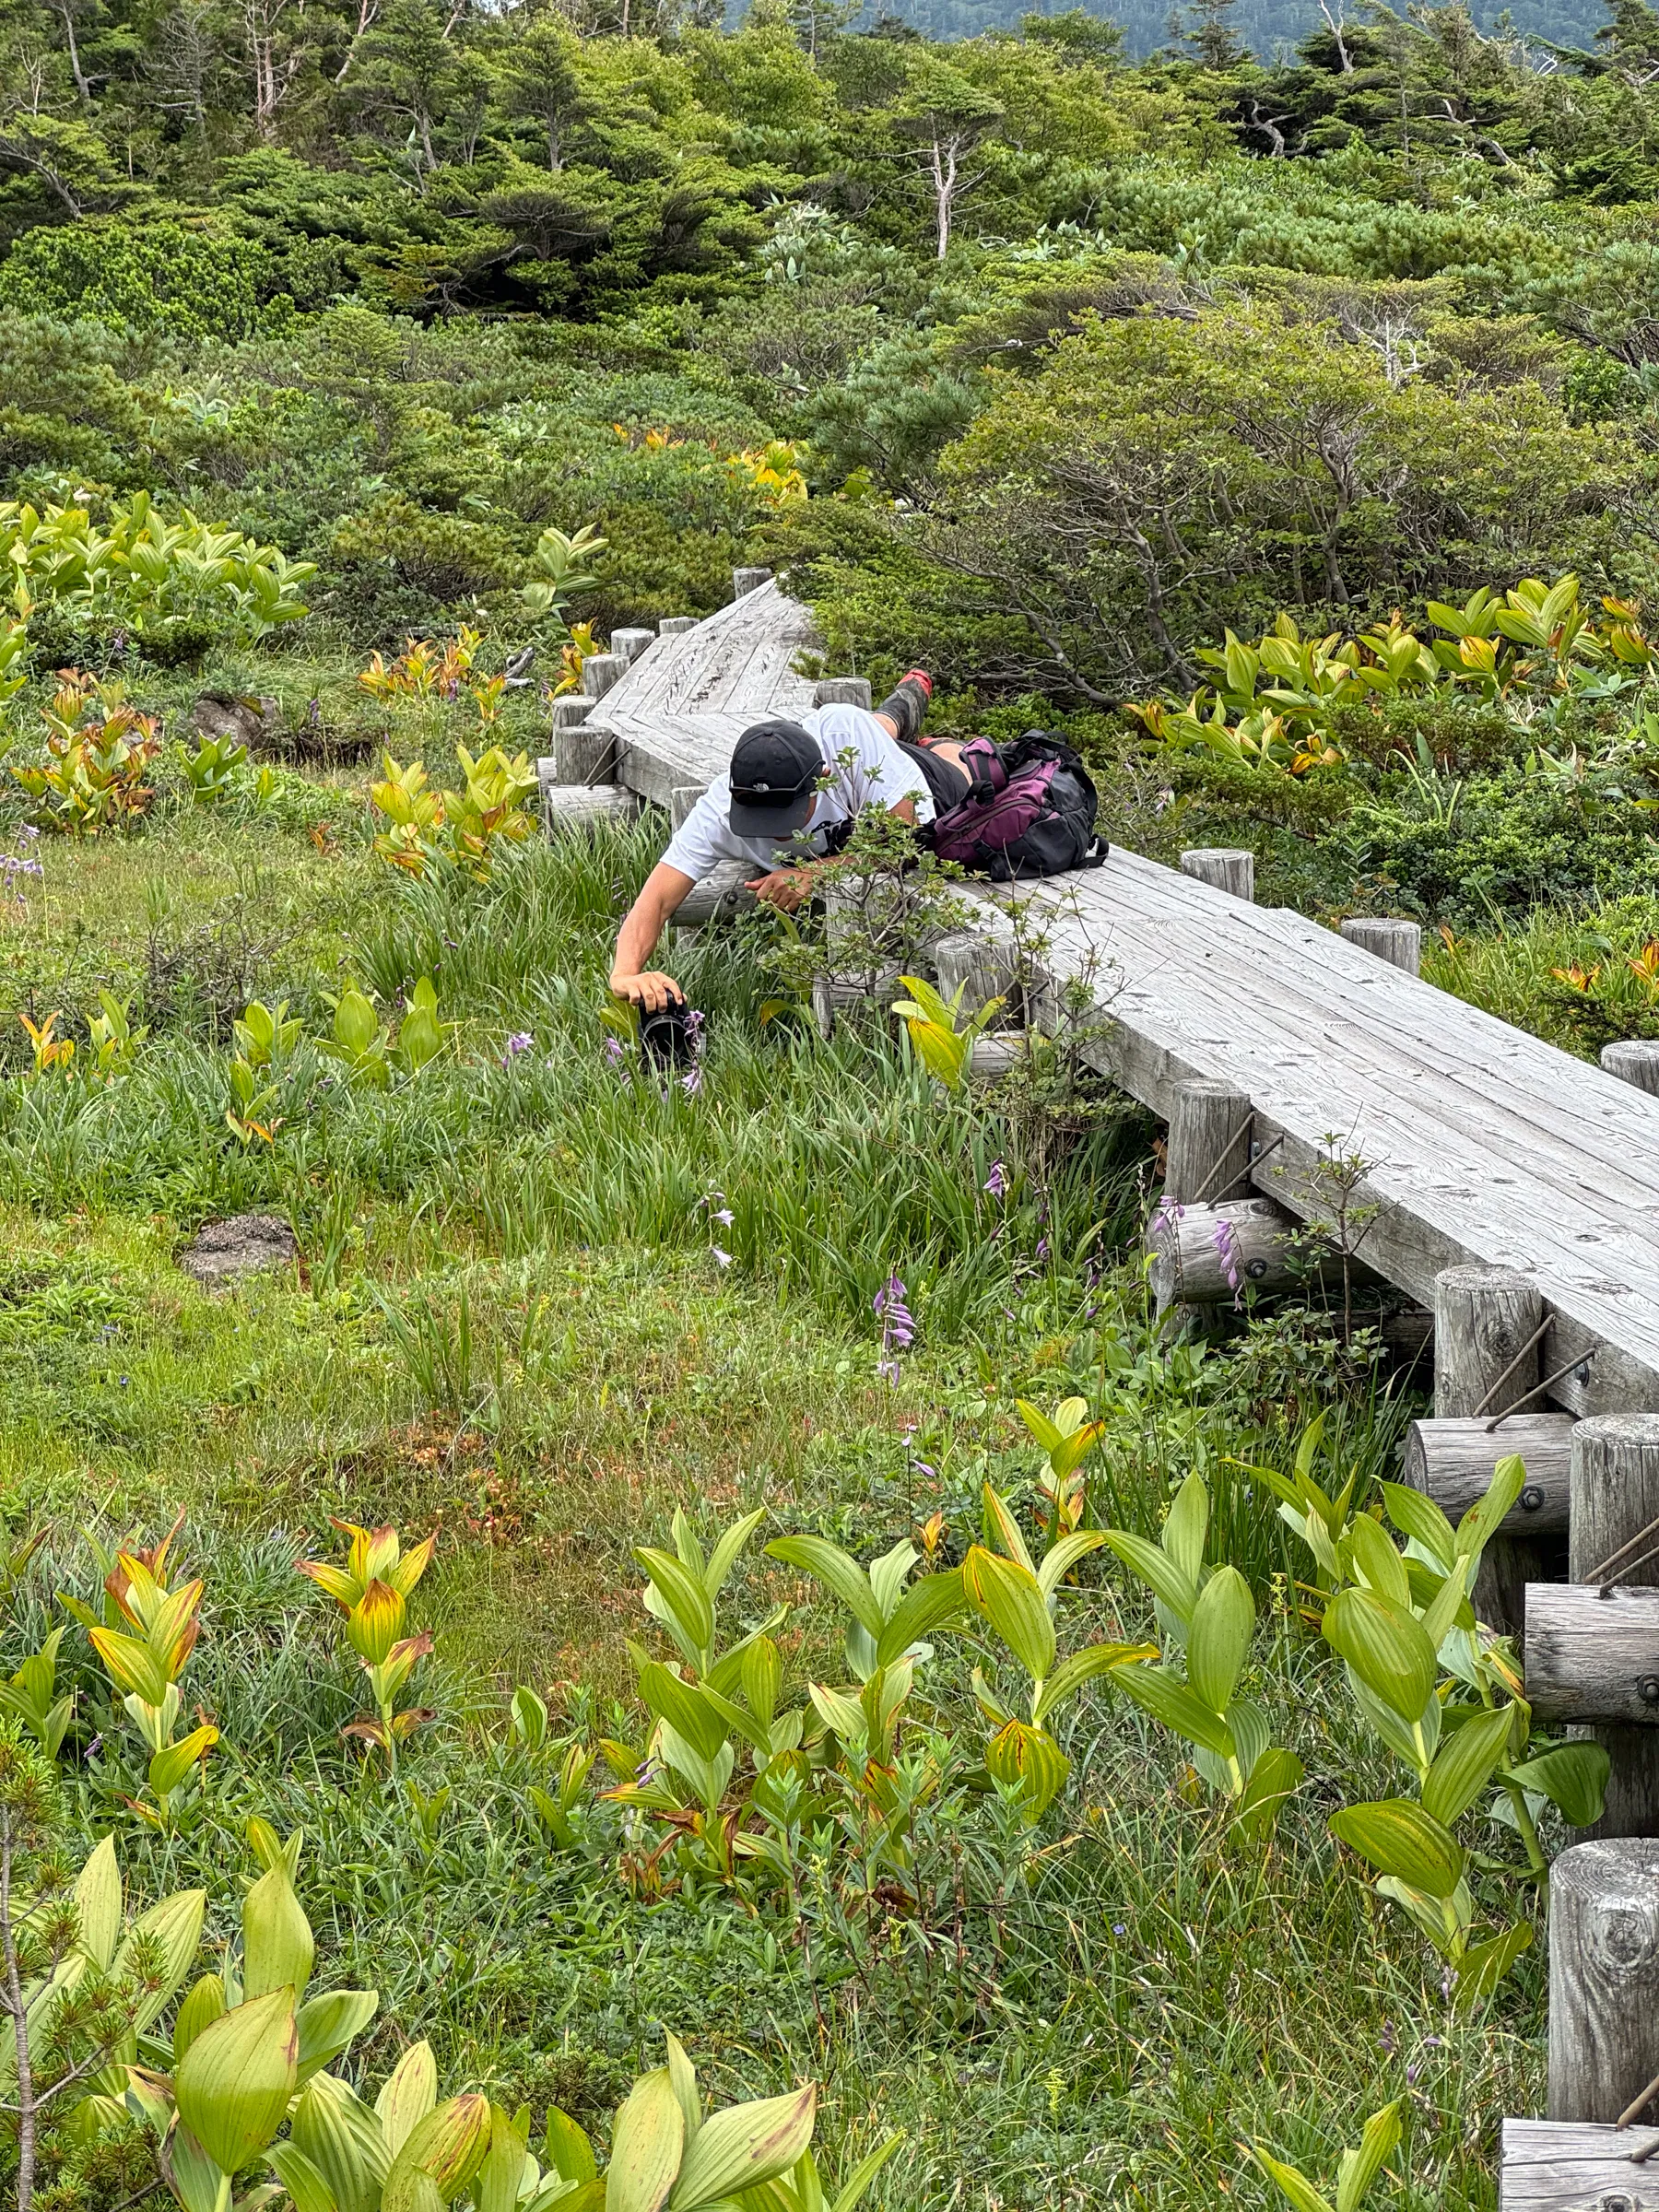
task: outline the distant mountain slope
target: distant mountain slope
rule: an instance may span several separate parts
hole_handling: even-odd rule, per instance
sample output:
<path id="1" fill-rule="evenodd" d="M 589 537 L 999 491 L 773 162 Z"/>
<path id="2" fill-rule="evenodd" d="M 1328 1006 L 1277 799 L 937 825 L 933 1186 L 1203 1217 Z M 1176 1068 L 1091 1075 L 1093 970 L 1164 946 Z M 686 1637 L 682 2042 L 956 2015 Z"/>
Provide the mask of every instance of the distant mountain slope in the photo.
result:
<path id="1" fill-rule="evenodd" d="M 1482 30 L 1492 30 L 1504 16 L 1522 34 L 1566 45 L 1588 45 L 1608 14 L 1601 0 L 1512 0 L 1506 9 L 1500 0 L 1472 0 L 1472 11 Z M 1029 0 L 883 0 L 868 12 L 900 17 L 926 35 L 943 39 L 968 37 L 994 29 L 1015 28 L 1029 7 Z M 1239 34 L 1263 60 L 1271 59 L 1277 48 L 1291 48 L 1321 21 L 1317 0 L 1239 0 L 1231 19 Z M 1119 22 L 1124 27 L 1127 53 L 1140 59 L 1169 41 L 1170 0 L 1114 0 L 1112 6 L 1095 5 L 1089 11 Z M 1039 12 L 1058 12 L 1053 1 Z"/>

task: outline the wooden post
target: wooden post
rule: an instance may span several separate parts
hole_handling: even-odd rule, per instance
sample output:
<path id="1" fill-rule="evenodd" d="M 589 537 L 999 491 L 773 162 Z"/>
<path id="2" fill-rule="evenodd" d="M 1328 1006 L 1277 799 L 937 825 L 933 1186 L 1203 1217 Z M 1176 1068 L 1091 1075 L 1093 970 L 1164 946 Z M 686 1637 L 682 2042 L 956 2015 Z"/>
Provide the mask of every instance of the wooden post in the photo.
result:
<path id="1" fill-rule="evenodd" d="M 1659 1841 L 1629 1839 L 1580 1843 L 1558 1854 L 1551 1866 L 1549 1930 L 1548 2117 L 1551 2122 L 1615 2122 L 1659 2072 Z M 1628 2169 L 1634 2204 L 1638 2188 L 1651 2203 L 1659 2179 L 1637 2165 Z"/>
<path id="2" fill-rule="evenodd" d="M 972 1078 L 994 1080 L 1008 1073 L 1029 1049 L 1029 1038 L 1024 1030 L 984 1031 L 974 1041 L 970 1053 L 969 1072 Z"/>
<path id="3" fill-rule="evenodd" d="M 1254 900 L 1254 860 L 1253 852 L 1241 849 L 1206 848 L 1183 851 L 1180 863 L 1182 873 L 1249 901 Z"/>
<path id="4" fill-rule="evenodd" d="M 1659 1724 L 1659 1589 L 1570 1583 L 1534 1584 L 1528 1592 L 1529 1627 L 1525 1670 L 1526 1692 L 1539 1719 L 1579 1726 L 1605 1724 L 1634 1733 L 1637 1762 L 1649 1756 Z"/>
<path id="5" fill-rule="evenodd" d="M 746 888 L 747 880 L 754 875 L 753 862 L 724 862 L 695 885 L 673 917 L 677 926 L 697 927 L 728 917 L 756 904 L 755 894 Z"/>
<path id="6" fill-rule="evenodd" d="M 683 635 L 697 628 L 700 618 L 693 616 L 677 616 L 663 618 L 657 625 L 657 635 L 662 638 L 669 638 Z"/>
<path id="7" fill-rule="evenodd" d="M 1573 1436 L 1569 1563 L 1572 1583 L 1619 1583 L 1638 1590 L 1659 1587 L 1659 1556 L 1642 1558 L 1659 1540 L 1659 1534 L 1631 1542 L 1659 1516 L 1659 1414 L 1620 1414 L 1594 1417 L 1578 1424 Z M 1603 1838 L 1659 1836 L 1659 1730 L 1625 1722 L 1596 1728 L 1597 1737 L 1608 1750 L 1612 1765 L 1605 1814 L 1594 1833 Z M 1659 1673 L 1659 1644 L 1655 1644 L 1641 1677 Z"/>
<path id="8" fill-rule="evenodd" d="M 1154 1213 L 1147 1233 L 1153 1256 L 1150 1277 L 1159 1314 L 1176 1304 L 1202 1305 L 1230 1304 L 1251 1288 L 1264 1294 L 1284 1291 L 1304 1280 L 1292 1266 L 1287 1242 L 1298 1225 L 1271 1200 L 1254 1198 L 1217 1206 L 1160 1206 Z"/>
<path id="9" fill-rule="evenodd" d="M 698 785 L 674 786 L 671 792 L 670 809 L 673 829 L 677 831 L 702 795 L 706 787 Z"/>
<path id="10" fill-rule="evenodd" d="M 1491 1431 L 1488 1417 L 1427 1419 L 1411 1422 L 1406 1434 L 1402 1479 L 1432 1499 L 1454 1524 L 1487 1491 L 1500 1458 L 1517 1453 L 1526 1462 L 1527 1482 L 1520 1500 L 1501 1526 L 1506 1534 L 1565 1537 L 1569 1526 L 1570 1477 L 1573 1419 L 1565 1414 L 1531 1411 L 1519 1413 Z"/>
<path id="11" fill-rule="evenodd" d="M 1618 1079 L 1652 1094 L 1659 1095 L 1659 1042 L 1631 1040 L 1609 1043 L 1601 1050 L 1600 1064 L 1603 1069 Z"/>
<path id="12" fill-rule="evenodd" d="M 650 628 L 640 627 L 613 629 L 608 641 L 612 654 L 621 654 L 629 665 L 655 641 L 656 632 Z"/>
<path id="13" fill-rule="evenodd" d="M 1538 1346 L 1530 1343 L 1544 1318 L 1542 1295 L 1528 1277 L 1508 1269 L 1455 1266 L 1438 1274 L 1435 1284 L 1435 1414 L 1438 1418 L 1464 1418 L 1488 1420 L 1518 1402 L 1540 1379 Z M 1562 1562 L 1536 1538 L 1501 1534 L 1485 1548 L 1473 1597 L 1476 1614 L 1490 1626 L 1518 1637 L 1524 1635 L 1525 1584 L 1558 1579 Z"/>
<path id="14" fill-rule="evenodd" d="M 582 672 L 582 685 L 583 692 L 589 699 L 597 700 L 609 691 L 626 672 L 628 665 L 627 657 L 619 653 L 590 655 L 583 663 Z"/>
<path id="15" fill-rule="evenodd" d="M 1003 996 L 1011 1003 L 1002 1010 L 1005 1019 L 1018 1014 L 1020 981 L 1017 953 L 1011 934 L 975 930 L 939 939 L 931 949 L 941 996 L 949 1002 L 959 988 L 962 992 L 961 1012 L 971 1016 L 993 997 Z"/>
<path id="16" fill-rule="evenodd" d="M 761 587 L 772 579 L 773 571 L 766 567 L 744 567 L 735 569 L 733 572 L 734 599 L 740 598 Z"/>
<path id="17" fill-rule="evenodd" d="M 1416 977 L 1420 971 L 1421 929 L 1419 924 L 1406 920 L 1364 917 L 1344 921 L 1339 927 L 1343 938 L 1371 952 L 1386 962 Z"/>
<path id="18" fill-rule="evenodd" d="M 868 712 L 872 705 L 872 688 L 868 679 L 847 677 L 820 679 L 815 686 L 814 698 L 815 706 L 820 707 L 835 703 L 846 703 L 857 706 Z"/>
<path id="19" fill-rule="evenodd" d="M 540 772 L 554 768 L 553 762 L 537 762 L 539 792 L 544 827 L 548 835 L 627 821 L 638 811 L 639 802 L 634 794 L 616 784 L 562 783 Z"/>
<path id="20" fill-rule="evenodd" d="M 604 725 L 591 726 L 584 718 L 555 723 L 552 742 L 553 782 L 561 784 L 606 785 L 615 782 L 618 742 L 615 732 Z M 582 701 L 591 710 L 594 702 Z M 560 700 L 559 705 L 577 703 Z"/>
<path id="21" fill-rule="evenodd" d="M 1169 1203 L 1214 1205 L 1251 1195 L 1250 1169 L 1253 1116 L 1248 1096 L 1230 1086 L 1218 1082 L 1188 1081 L 1177 1086 L 1167 1134 L 1164 1198 Z"/>

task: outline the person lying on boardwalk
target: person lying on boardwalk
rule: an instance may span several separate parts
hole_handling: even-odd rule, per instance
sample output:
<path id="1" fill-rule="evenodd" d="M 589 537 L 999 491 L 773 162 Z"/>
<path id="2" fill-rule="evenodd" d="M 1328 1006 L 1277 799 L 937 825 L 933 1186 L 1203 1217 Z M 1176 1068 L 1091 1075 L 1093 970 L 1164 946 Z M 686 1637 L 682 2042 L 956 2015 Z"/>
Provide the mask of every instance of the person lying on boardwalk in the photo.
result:
<path id="1" fill-rule="evenodd" d="M 932 693 L 931 678 L 912 669 L 875 713 L 843 703 L 818 708 L 797 722 L 775 719 L 751 726 L 736 741 L 730 771 L 710 785 L 676 834 L 621 924 L 610 979 L 611 990 L 648 1013 L 682 1001 L 676 980 L 650 965 L 664 929 L 693 887 L 724 861 L 752 862 L 757 871 L 747 888 L 786 912 L 809 897 L 815 867 L 838 852 L 854 818 L 866 806 L 879 805 L 905 821 L 921 826 L 961 801 L 970 787 L 954 742 L 920 742 L 920 726 Z"/>

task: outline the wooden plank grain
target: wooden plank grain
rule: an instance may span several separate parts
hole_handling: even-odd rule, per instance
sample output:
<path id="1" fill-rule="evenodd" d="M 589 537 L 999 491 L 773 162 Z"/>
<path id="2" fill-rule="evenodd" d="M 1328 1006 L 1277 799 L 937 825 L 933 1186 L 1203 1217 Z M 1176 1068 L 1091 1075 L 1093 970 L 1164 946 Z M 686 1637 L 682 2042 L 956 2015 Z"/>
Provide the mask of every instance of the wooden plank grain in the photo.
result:
<path id="1" fill-rule="evenodd" d="M 1659 2149 L 1659 2131 L 1642 2126 L 1620 2132 L 1612 2126 L 1505 2118 L 1501 2131 L 1500 2193 L 1500 2212 L 1659 2212 L 1659 2158 L 1639 2163 L 1632 2161 L 1632 2152 Z"/>

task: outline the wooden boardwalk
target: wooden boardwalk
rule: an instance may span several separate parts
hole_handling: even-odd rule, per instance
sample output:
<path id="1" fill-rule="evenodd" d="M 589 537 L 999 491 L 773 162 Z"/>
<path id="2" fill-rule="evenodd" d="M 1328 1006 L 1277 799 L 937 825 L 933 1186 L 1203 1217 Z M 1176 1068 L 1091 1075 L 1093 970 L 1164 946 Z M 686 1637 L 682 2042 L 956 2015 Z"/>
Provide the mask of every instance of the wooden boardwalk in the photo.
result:
<path id="1" fill-rule="evenodd" d="M 1255 1187 L 1301 1218 L 1329 1217 L 1332 1200 L 1317 1171 L 1323 1150 L 1361 1155 L 1370 1164 L 1362 1201 L 1378 1208 L 1361 1248 L 1368 1263 L 1415 1299 L 1431 1305 L 1436 1272 L 1456 1264 L 1512 1267 L 1535 1279 L 1554 1324 L 1542 1349 L 1546 1373 L 1579 1362 L 1550 1394 L 1571 1413 L 1659 1407 L 1659 1100 L 1472 1007 L 1288 910 L 1265 910 L 1133 853 L 1115 850 L 1102 868 L 1021 890 L 1041 911 L 1053 971 L 1091 976 L 1105 1017 L 1098 1057 L 1134 1097 L 1166 1119 L 1182 1081 L 1225 1081 L 1254 1108 Z M 812 685 L 792 665 L 814 642 L 808 612 L 769 582 L 686 633 L 653 643 L 594 710 L 590 727 L 616 732 L 618 781 L 659 805 L 724 771 L 737 732 L 769 712 L 797 715 L 812 706 Z"/>

